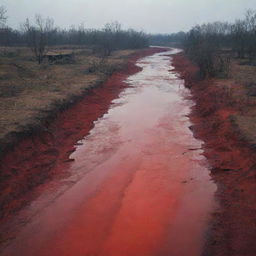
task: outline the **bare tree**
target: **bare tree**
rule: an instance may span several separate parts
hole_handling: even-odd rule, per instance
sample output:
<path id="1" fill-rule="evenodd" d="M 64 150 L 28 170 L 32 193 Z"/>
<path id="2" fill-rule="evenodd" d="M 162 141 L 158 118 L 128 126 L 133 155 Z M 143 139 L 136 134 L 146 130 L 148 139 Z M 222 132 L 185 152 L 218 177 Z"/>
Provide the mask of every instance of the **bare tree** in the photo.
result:
<path id="1" fill-rule="evenodd" d="M 109 23 L 101 30 L 91 29 L 85 28 L 83 24 L 77 27 L 72 27 L 69 29 L 61 29 L 54 27 L 54 23 L 52 19 L 44 19 L 39 15 L 37 15 L 35 20 L 31 21 L 28 19 L 22 24 L 19 30 L 12 29 L 6 26 L 0 30 L 0 45 L 9 45 L 23 46 L 26 44 L 30 47 L 39 63 L 42 63 L 43 58 L 50 46 L 57 45 L 85 45 L 91 47 L 95 53 L 101 54 L 104 58 L 110 55 L 112 51 L 124 49 L 134 49 L 146 47 L 148 46 L 148 37 L 145 33 L 136 31 L 131 29 L 129 30 L 123 30 L 118 22 Z"/>
<path id="2" fill-rule="evenodd" d="M 236 55 L 240 58 L 246 58 L 248 57 L 251 61 L 255 59 L 256 55 L 256 11 L 254 10 L 248 10 L 246 13 L 244 18 L 236 21 L 234 25 L 233 23 L 232 30 L 232 40 L 233 50 L 238 54 Z"/>
<path id="3" fill-rule="evenodd" d="M 7 16 L 6 15 L 7 11 L 5 7 L 4 6 L 0 6 L 0 28 L 3 28 L 5 25 L 7 20 Z"/>
<path id="4" fill-rule="evenodd" d="M 255 59 L 256 55 L 256 11 L 252 10 L 248 10 L 246 13 L 245 18 L 245 25 L 247 37 L 246 36 L 247 42 L 247 53 L 250 60 L 252 61 Z"/>
<path id="5" fill-rule="evenodd" d="M 26 32 L 28 46 L 30 47 L 34 54 L 39 64 L 41 64 L 43 60 L 45 54 L 49 45 L 49 40 L 51 35 L 54 30 L 54 20 L 49 18 L 43 19 L 41 15 L 36 15 L 35 18 L 35 24 L 33 25 L 32 26 L 28 18 L 24 24 L 25 34 Z"/>
<path id="6" fill-rule="evenodd" d="M 204 24 L 200 26 L 198 25 L 192 28 L 193 29 L 189 32 L 185 41 L 185 49 L 187 53 L 194 62 L 198 64 L 200 70 L 200 74 L 202 78 L 212 77 L 217 75 L 226 76 L 228 75 L 230 59 L 230 57 L 225 55 L 221 54 L 221 48 L 225 46 L 226 37 L 230 34 L 231 29 L 229 23 L 215 22 L 213 23 Z"/>
<path id="7" fill-rule="evenodd" d="M 232 27 L 232 35 L 233 49 L 236 53 L 237 51 L 237 57 L 240 58 L 245 58 L 246 48 L 247 43 L 246 34 L 246 25 L 244 20 L 237 20 L 233 26 Z"/>
<path id="8" fill-rule="evenodd" d="M 101 42 L 100 42 L 103 53 L 103 55 L 108 56 L 112 53 L 112 51 L 117 49 L 118 47 L 119 41 L 118 43 L 121 34 L 122 32 L 121 28 L 121 24 L 117 22 L 113 22 L 111 23 L 107 23 L 104 28 L 102 32 Z"/>

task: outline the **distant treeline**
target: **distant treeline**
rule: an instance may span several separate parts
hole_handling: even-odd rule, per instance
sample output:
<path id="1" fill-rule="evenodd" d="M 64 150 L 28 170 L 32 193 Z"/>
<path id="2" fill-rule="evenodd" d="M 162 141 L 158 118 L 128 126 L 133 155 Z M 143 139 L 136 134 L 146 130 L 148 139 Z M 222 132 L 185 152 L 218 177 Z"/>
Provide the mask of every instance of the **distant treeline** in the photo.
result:
<path id="1" fill-rule="evenodd" d="M 102 53 L 104 55 L 109 55 L 113 50 L 128 49 L 135 49 L 147 47 L 149 43 L 148 37 L 145 33 L 136 31 L 132 29 L 124 30 L 118 22 L 113 22 L 105 25 L 103 29 L 87 29 L 82 25 L 78 27 L 72 27 L 69 29 L 60 29 L 55 26 L 53 19 L 48 18 L 44 18 L 40 15 L 36 15 L 34 20 L 32 22 L 28 19 L 22 24 L 19 30 L 12 29 L 6 25 L 7 17 L 5 8 L 0 6 L 0 46 L 29 46 L 34 52 L 39 63 L 40 63 L 45 52 L 48 46 L 65 45 L 81 45 L 90 46 L 96 48 L 98 52 Z"/>
<path id="2" fill-rule="evenodd" d="M 199 65 L 202 77 L 223 76 L 227 76 L 229 71 L 230 57 L 244 58 L 248 58 L 248 64 L 255 65 L 256 55 L 256 11 L 248 10 L 243 18 L 235 21 L 234 23 L 221 22 L 217 22 L 200 25 L 193 27 L 187 34 L 183 43 L 186 52 L 191 59 Z"/>
<path id="3" fill-rule="evenodd" d="M 147 47 L 149 45 L 175 46 L 184 48 L 186 53 L 200 68 L 202 78 L 219 75 L 224 76 L 228 76 L 230 58 L 234 56 L 241 58 L 248 58 L 251 64 L 255 64 L 256 58 L 256 11 L 248 10 L 243 18 L 235 21 L 234 23 L 220 22 L 209 23 L 195 26 L 188 32 L 181 32 L 170 34 L 164 34 L 148 35 L 143 32 L 138 32 L 134 30 L 123 30 L 118 22 L 106 24 L 104 28 L 100 30 L 92 29 L 87 29 L 82 25 L 78 27 L 73 27 L 69 29 L 61 29 L 56 27 L 52 19 L 44 19 L 37 14 L 33 23 L 28 19 L 23 23 L 20 30 L 14 30 L 6 25 L 7 16 L 5 7 L 0 7 L 0 46 L 29 46 L 33 51 L 39 63 L 41 62 L 44 54 L 48 46 L 65 45 L 83 45 L 93 47 L 96 51 L 105 55 L 109 55 L 113 50 L 124 49 L 134 49 Z"/>
<path id="4" fill-rule="evenodd" d="M 136 31 L 132 29 L 126 30 L 122 30 L 116 23 L 107 24 L 102 30 L 91 29 L 87 29 L 82 26 L 76 28 L 64 29 L 54 28 L 47 31 L 47 42 L 49 46 L 60 45 L 93 45 L 104 46 L 104 48 L 109 48 L 109 50 L 116 49 L 124 49 L 131 48 L 129 49 L 142 48 L 148 46 L 148 38 L 145 33 Z M 23 46 L 27 45 L 28 41 L 30 35 L 28 30 L 15 30 L 9 27 L 0 28 L 0 46 Z M 41 32 L 35 27 L 30 29 L 32 29 L 36 32 Z"/>
<path id="5" fill-rule="evenodd" d="M 177 46 L 181 47 L 185 39 L 187 34 L 184 32 L 177 32 L 179 33 L 167 34 L 163 34 L 149 35 L 149 41 L 150 45 L 163 46 Z"/>
<path id="6" fill-rule="evenodd" d="M 224 77 L 228 76 L 229 70 L 230 59 L 234 57 L 248 59 L 248 64 L 252 65 L 256 65 L 256 11 L 252 10 L 248 10 L 244 17 L 232 23 L 224 22 L 215 22 L 194 26 L 188 33 L 181 32 L 168 35 L 150 35 L 150 44 L 157 45 L 175 46 L 182 47 L 186 53 L 194 62 L 198 64 L 202 78 L 208 77 L 219 76 Z"/>

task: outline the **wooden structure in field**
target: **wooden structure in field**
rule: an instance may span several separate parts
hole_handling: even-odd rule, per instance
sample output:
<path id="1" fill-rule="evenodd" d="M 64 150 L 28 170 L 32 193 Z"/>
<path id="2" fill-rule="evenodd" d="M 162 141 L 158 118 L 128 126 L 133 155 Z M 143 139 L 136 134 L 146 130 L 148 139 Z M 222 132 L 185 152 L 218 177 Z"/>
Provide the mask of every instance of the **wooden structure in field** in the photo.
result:
<path id="1" fill-rule="evenodd" d="M 53 64 L 58 63 L 72 63 L 74 60 L 74 52 L 70 51 L 67 51 L 64 50 L 60 51 L 52 51 L 47 53 L 47 54 L 43 57 L 47 59 L 49 63 Z"/>

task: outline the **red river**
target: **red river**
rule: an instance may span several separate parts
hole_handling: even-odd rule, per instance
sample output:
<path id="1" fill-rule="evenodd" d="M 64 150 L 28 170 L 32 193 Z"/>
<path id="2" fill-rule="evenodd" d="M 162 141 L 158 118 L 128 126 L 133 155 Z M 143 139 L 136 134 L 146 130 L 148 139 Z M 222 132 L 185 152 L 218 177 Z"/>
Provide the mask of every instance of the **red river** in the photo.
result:
<path id="1" fill-rule="evenodd" d="M 202 252 L 211 214 L 215 206 L 214 194 L 217 186 L 211 181 L 207 162 L 202 153 L 202 142 L 194 138 L 190 128 L 189 114 L 194 103 L 189 99 L 190 93 L 171 65 L 172 55 L 179 51 L 171 48 L 170 50 L 139 59 L 137 64 L 142 70 L 126 79 L 127 86 L 112 103 L 109 109 L 102 117 L 95 121 L 90 133 L 77 143 L 76 149 L 69 157 L 73 159 L 68 168 L 69 176 L 63 178 L 31 203 L 23 213 L 29 217 L 27 222 L 22 224 L 16 235 L 0 253 L 4 256 L 43 256 L 199 256 Z"/>

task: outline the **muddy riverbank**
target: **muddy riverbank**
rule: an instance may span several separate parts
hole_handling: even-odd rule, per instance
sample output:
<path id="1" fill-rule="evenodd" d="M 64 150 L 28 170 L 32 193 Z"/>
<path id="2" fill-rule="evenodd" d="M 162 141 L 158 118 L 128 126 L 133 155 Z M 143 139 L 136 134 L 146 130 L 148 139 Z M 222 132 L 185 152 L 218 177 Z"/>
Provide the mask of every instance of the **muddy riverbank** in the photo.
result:
<path id="1" fill-rule="evenodd" d="M 255 255 L 256 249 L 255 238 L 256 240 L 256 178 L 255 174 L 256 164 L 256 155 L 254 146 L 247 140 L 248 136 L 240 130 L 236 123 L 237 116 L 244 116 L 248 115 L 248 99 L 246 102 L 239 100 L 244 92 L 241 89 L 241 87 L 231 80 L 221 80 L 215 79 L 200 81 L 197 76 L 197 67 L 186 58 L 183 54 L 175 55 L 174 62 L 174 66 L 184 80 L 186 87 L 190 88 L 192 94 L 192 98 L 196 104 L 193 108 L 190 118 L 193 124 L 192 129 L 196 137 L 204 141 L 204 155 L 210 163 L 212 176 L 218 186 L 217 195 L 220 205 L 217 211 L 213 213 L 212 223 L 207 244 L 206 243 L 204 255 L 211 256 L 251 256 Z M 240 93 L 239 97 L 235 94 Z"/>
<path id="2" fill-rule="evenodd" d="M 9 150 L 21 140 L 40 130 L 44 130 L 44 121 L 55 118 L 56 114 L 66 109 L 83 97 L 89 89 L 100 85 L 115 71 L 121 70 L 127 63 L 129 58 L 134 54 L 142 50 L 129 50 L 115 51 L 109 56 L 103 59 L 101 55 L 93 52 L 92 50 L 82 47 L 74 48 L 75 57 L 72 62 L 63 64 L 50 64 L 46 62 L 39 65 L 34 61 L 31 50 L 25 47 L 18 49 L 15 47 L 4 48 L 0 47 L 0 117 L 0 157 Z M 59 52 L 63 48 L 59 46 Z"/>
<path id="3" fill-rule="evenodd" d="M 190 128 L 192 124 L 188 117 L 194 104 L 189 90 L 184 87 L 184 82 L 172 68 L 172 56 L 180 50 L 170 49 L 166 52 L 163 48 L 160 53 L 156 53 L 140 59 L 122 74 L 116 74 L 100 89 L 92 92 L 90 100 L 82 101 L 61 114 L 61 118 L 54 122 L 51 130 L 56 132 L 43 137 L 44 143 L 34 140 L 36 146 L 42 145 L 42 153 L 38 158 L 33 151 L 22 164 L 23 167 L 29 167 L 27 160 L 41 161 L 49 161 L 56 151 L 45 149 L 48 144 L 54 149 L 65 149 L 56 153 L 57 160 L 51 170 L 55 177 L 34 190 L 38 196 L 30 199 L 30 203 L 11 220 L 1 227 L 2 241 L 1 255 L 16 256 L 30 255 L 53 256 L 61 255 L 72 256 L 103 256 L 139 256 L 143 255 L 152 256 L 180 255 L 197 256 L 201 254 L 204 246 L 211 214 L 216 207 L 214 196 L 216 187 L 209 174 L 208 163 L 203 155 L 202 141 L 195 138 Z M 99 111 L 103 112 L 91 126 L 83 123 Z M 104 106 L 104 101 L 107 97 L 112 104 Z M 41 165 L 42 171 L 47 169 L 47 165 Z M 24 144 L 27 151 L 32 146 Z M 113 90 L 113 83 L 118 87 Z M 83 112 L 88 108 L 90 112 Z"/>
<path id="4" fill-rule="evenodd" d="M 74 145 L 87 134 L 94 125 L 94 121 L 96 120 L 106 112 L 112 100 L 116 98 L 121 90 L 125 88 L 127 84 L 123 82 L 128 76 L 140 70 L 135 64 L 138 59 L 143 57 L 164 50 L 161 48 L 149 48 L 132 55 L 125 65 L 118 71 L 113 74 L 107 81 L 102 84 L 97 82 L 88 89 L 84 90 L 82 94 L 69 98 L 55 106 L 40 120 L 40 125 L 35 127 L 28 127 L 28 131 L 13 135 L 9 145 L 1 144 L 2 149 L 6 148 L 5 154 L 2 154 L 0 164 L 0 216 L 2 222 L 11 214 L 19 209 L 37 195 L 33 192 L 36 187 L 43 183 L 54 175 L 65 176 L 66 174 L 61 172 L 73 161 L 68 157 L 74 149 Z"/>

